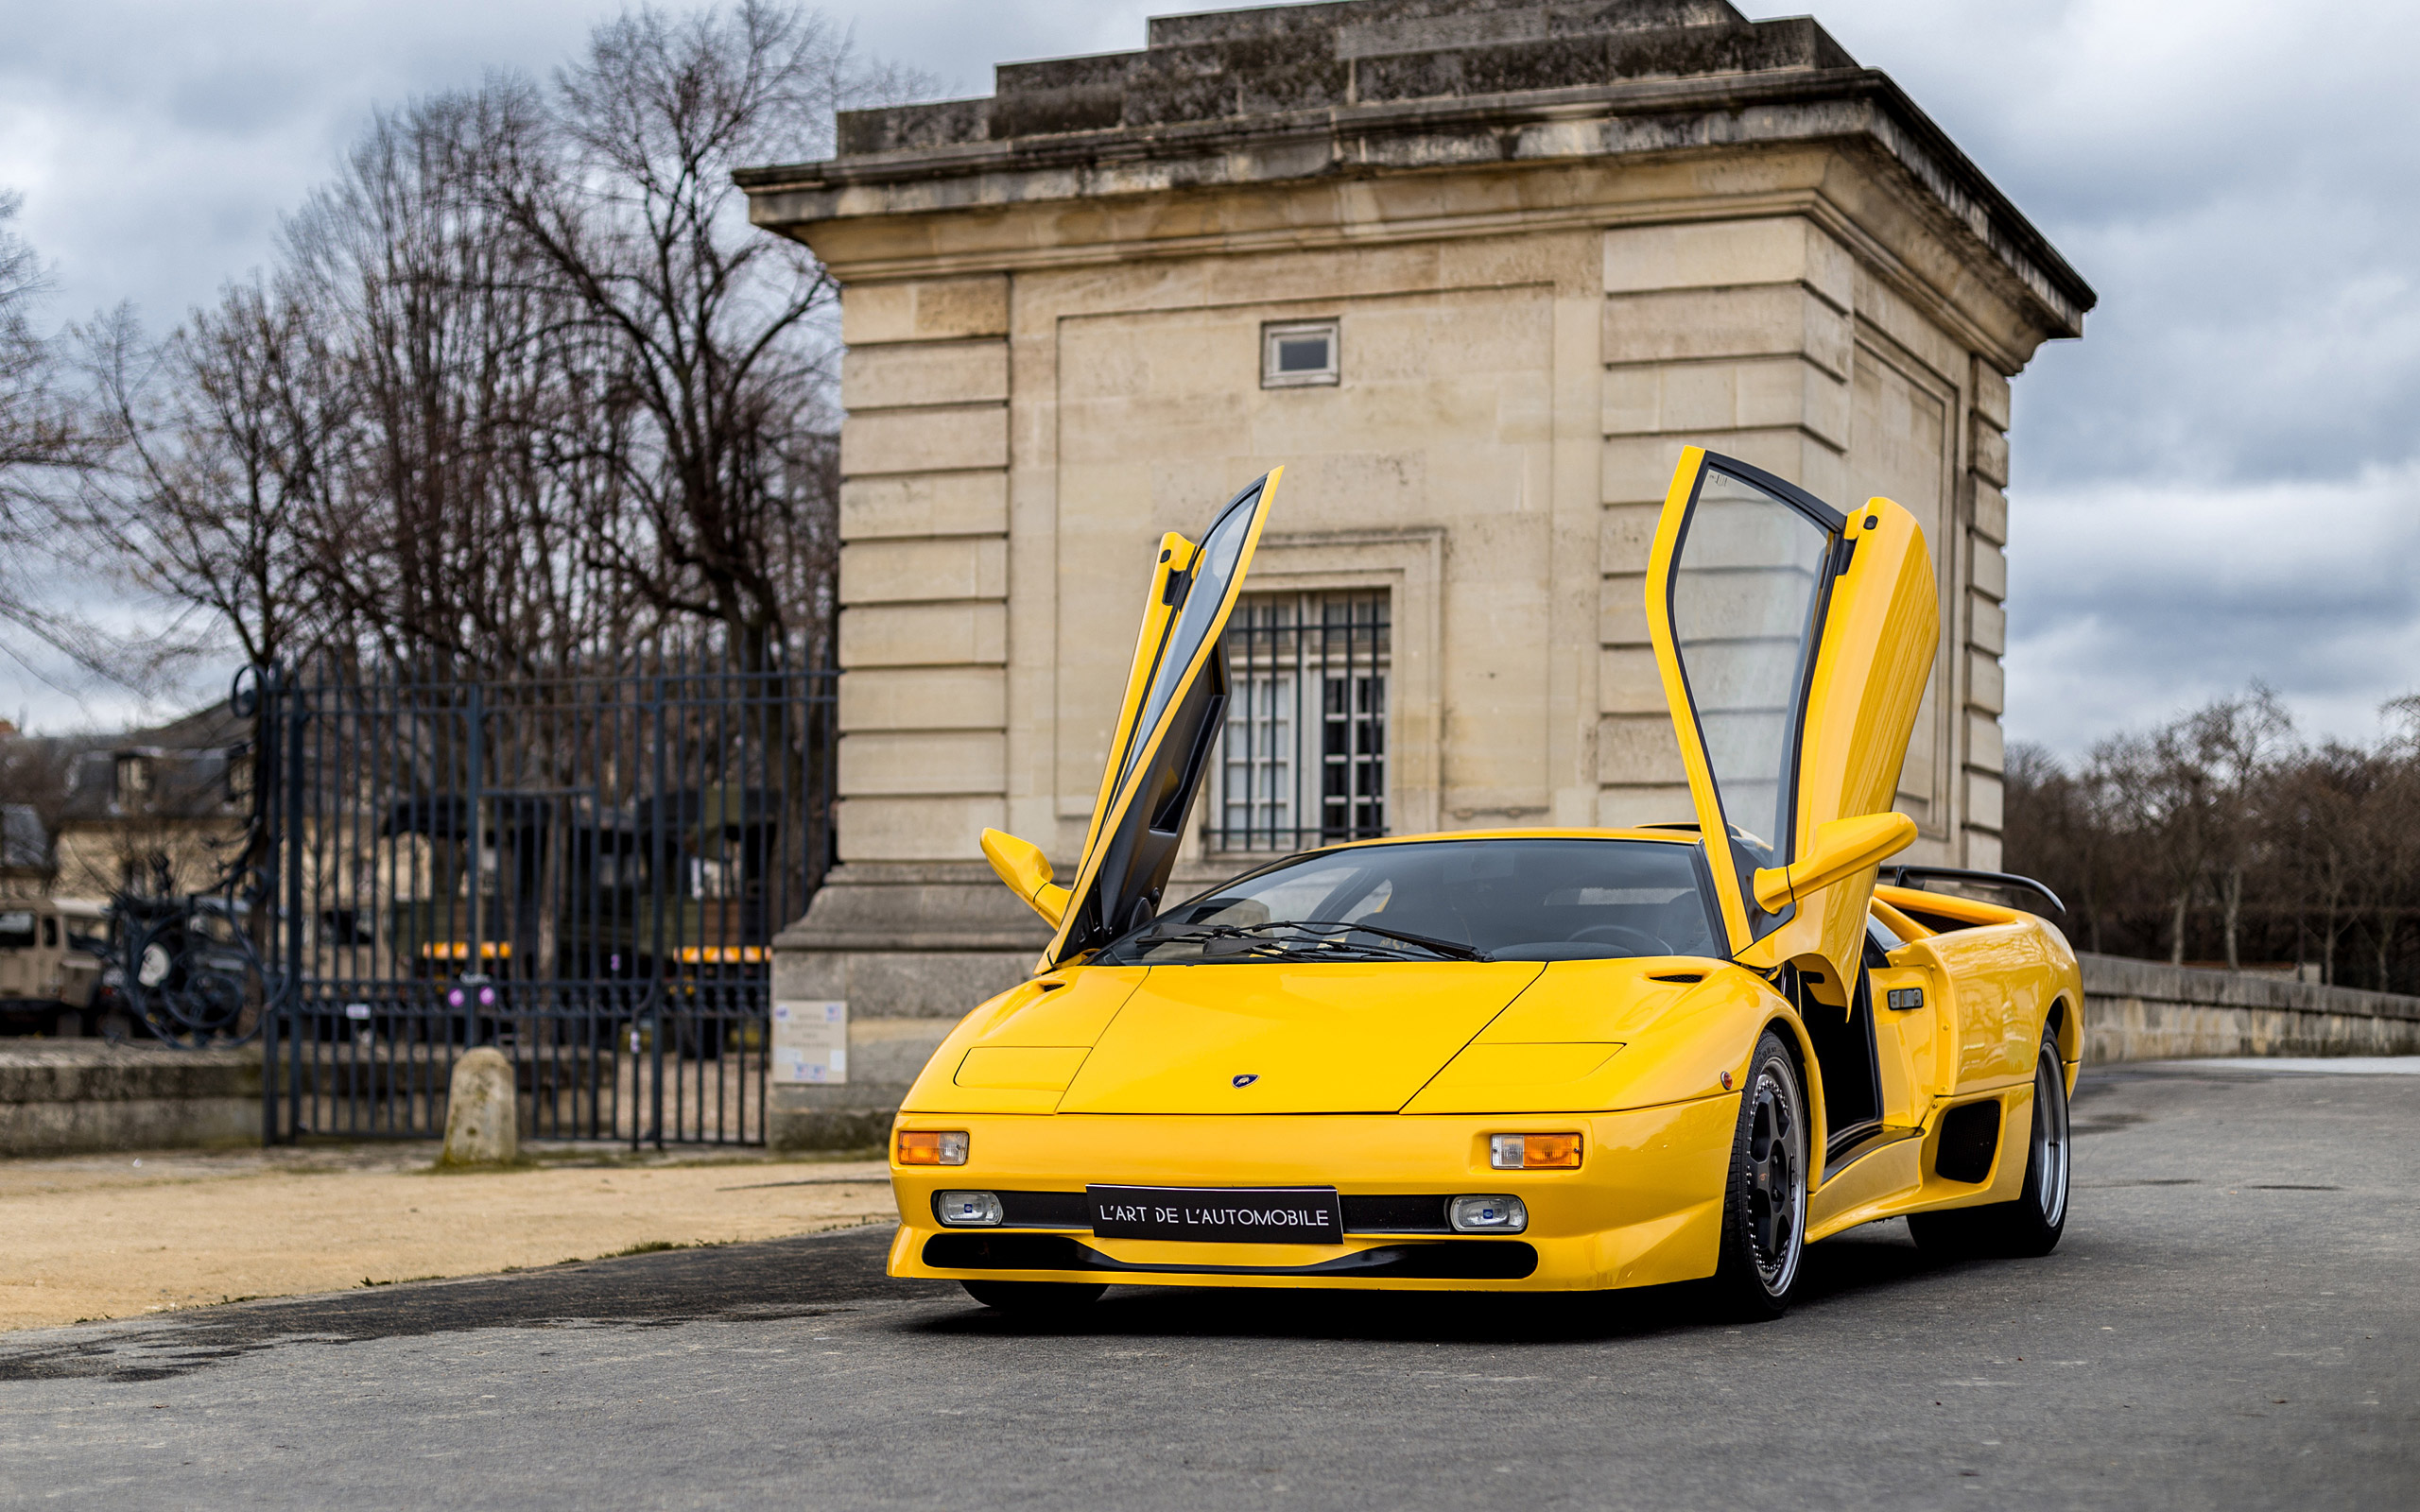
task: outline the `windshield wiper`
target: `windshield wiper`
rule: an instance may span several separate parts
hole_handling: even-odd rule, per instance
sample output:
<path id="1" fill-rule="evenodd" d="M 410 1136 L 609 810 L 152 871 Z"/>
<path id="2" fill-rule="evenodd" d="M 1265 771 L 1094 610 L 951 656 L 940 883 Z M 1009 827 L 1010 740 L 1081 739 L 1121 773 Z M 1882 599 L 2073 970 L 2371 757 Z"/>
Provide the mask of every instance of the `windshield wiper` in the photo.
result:
<path id="1" fill-rule="evenodd" d="M 1317 924 L 1293 923 L 1290 927 L 1311 929 L 1340 929 L 1348 933 L 1356 932 L 1372 934 L 1410 944 L 1450 958 L 1484 962 L 1493 959 L 1487 954 L 1472 946 L 1426 936 L 1359 922 L 1329 923 L 1323 921 Z"/>
<path id="2" fill-rule="evenodd" d="M 1359 922 L 1281 920 L 1251 925 L 1214 924 L 1165 935 L 1146 934 L 1135 938 L 1136 944 L 1201 943 L 1215 939 L 1263 939 L 1270 931 L 1295 931 L 1312 937 L 1305 942 L 1367 954 L 1384 953 L 1384 948 L 1354 943 L 1340 936 L 1359 932 L 1399 941 L 1446 958 L 1482 962 L 1492 959 L 1485 953 L 1460 943 Z M 1283 940 L 1270 940 L 1270 944 L 1283 945 Z"/>

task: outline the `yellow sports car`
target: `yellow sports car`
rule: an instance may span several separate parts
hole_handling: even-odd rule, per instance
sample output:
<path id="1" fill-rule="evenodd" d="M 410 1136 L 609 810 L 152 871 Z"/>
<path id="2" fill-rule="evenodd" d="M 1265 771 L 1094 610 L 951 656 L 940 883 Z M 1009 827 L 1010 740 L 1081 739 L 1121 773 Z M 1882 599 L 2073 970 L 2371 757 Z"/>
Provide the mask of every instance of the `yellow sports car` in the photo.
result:
<path id="1" fill-rule="evenodd" d="M 2061 1236 L 2068 1188 L 2066 1099 L 2079 1059 L 2081 982 L 2066 940 L 2036 916 L 1876 876 L 1917 830 L 1889 808 L 1939 635 L 1936 587 L 1922 532 L 1906 509 L 1879 498 L 1846 515 L 1761 470 L 1692 448 L 1683 455 L 1652 546 L 1646 609 L 1695 809 L 1693 821 L 1636 829 L 1466 832 L 1348 844 L 1283 859 L 1165 910 L 1159 906 L 1229 691 L 1222 636 L 1283 475 L 1277 469 L 1228 503 L 1199 543 L 1165 537 L 1089 835 L 1072 884 L 1062 887 L 1037 847 L 994 831 L 981 843 L 1000 877 L 1057 929 L 1031 979 L 971 1011 L 935 1053 L 897 1115 L 890 1157 L 900 1217 L 890 1273 L 959 1280 L 978 1301 L 1004 1308 L 1069 1307 L 1117 1284 L 1572 1291 L 1699 1280 L 1734 1315 L 1776 1316 L 1789 1302 L 1807 1243 L 1868 1221 L 1907 1214 L 1924 1246 L 2041 1255 Z"/>

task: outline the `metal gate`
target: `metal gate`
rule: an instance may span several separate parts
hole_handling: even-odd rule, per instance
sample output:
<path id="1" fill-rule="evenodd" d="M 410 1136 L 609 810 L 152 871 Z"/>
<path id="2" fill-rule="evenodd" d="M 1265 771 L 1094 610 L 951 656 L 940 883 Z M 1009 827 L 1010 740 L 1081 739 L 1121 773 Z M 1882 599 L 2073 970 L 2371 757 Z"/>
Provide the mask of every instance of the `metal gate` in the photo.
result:
<path id="1" fill-rule="evenodd" d="M 453 1063 L 471 1047 L 494 1046 L 511 1061 L 529 1138 L 755 1144 L 765 1138 L 771 936 L 801 915 L 829 859 L 834 673 L 780 664 L 747 666 L 711 651 L 653 650 L 608 670 L 505 680 L 451 679 L 401 670 L 264 674 L 257 688 L 266 916 L 256 925 L 264 984 L 265 1139 L 441 1137 Z"/>

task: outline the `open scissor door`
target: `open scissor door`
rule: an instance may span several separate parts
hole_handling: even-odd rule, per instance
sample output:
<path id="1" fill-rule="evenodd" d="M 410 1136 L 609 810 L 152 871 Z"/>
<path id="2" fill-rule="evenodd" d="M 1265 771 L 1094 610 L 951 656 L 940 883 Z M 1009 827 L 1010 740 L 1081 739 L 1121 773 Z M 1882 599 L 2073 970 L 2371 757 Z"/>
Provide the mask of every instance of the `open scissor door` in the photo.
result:
<path id="1" fill-rule="evenodd" d="M 1939 633 L 1932 574 L 1921 530 L 1907 510 L 1882 498 L 1847 516 L 1800 489 L 1747 464 L 1688 447 L 1676 472 L 1652 549 L 1646 594 L 1650 628 L 1726 927 L 1742 958 L 1776 962 L 1803 953 L 1824 954 L 1852 981 L 1874 871 L 1871 864 L 1844 876 L 1820 872 L 1809 850 L 1823 826 L 1888 814 Z M 1876 819 L 1877 828 L 1913 836 L 1906 820 Z"/>
<path id="2" fill-rule="evenodd" d="M 1165 536 L 1151 576 L 1141 629 L 1104 776 L 1065 914 L 1044 960 L 1052 965 L 1089 951 L 1150 918 L 1157 908 L 1223 719 L 1229 678 L 1222 640 L 1283 471 L 1280 467 L 1243 490 L 1219 514 L 1197 546 L 1175 534 Z"/>

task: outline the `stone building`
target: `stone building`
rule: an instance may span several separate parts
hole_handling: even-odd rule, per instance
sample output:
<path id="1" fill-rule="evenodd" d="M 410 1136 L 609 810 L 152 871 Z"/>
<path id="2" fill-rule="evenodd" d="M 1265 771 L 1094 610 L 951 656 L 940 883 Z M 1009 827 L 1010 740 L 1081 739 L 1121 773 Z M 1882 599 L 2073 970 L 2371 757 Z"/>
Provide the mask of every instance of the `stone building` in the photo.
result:
<path id="1" fill-rule="evenodd" d="M 1689 442 L 1747 459 L 1844 505 L 1886 493 L 1919 515 L 1936 555 L 1945 634 L 1899 799 L 1922 828 L 1919 859 L 1992 868 L 1998 861 L 2009 384 L 2044 339 L 2079 336 L 2094 294 L 2042 236 L 1883 73 L 1860 66 L 1811 19 L 1750 23 L 1723 0 L 1352 0 L 1154 19 L 1143 51 L 999 66 L 992 97 L 842 113 L 834 159 L 743 174 L 757 224 L 809 244 L 843 286 L 840 865 L 777 957 L 776 996 L 849 1002 L 849 1085 L 781 1090 L 777 1139 L 869 1129 L 957 1014 L 1024 973 L 1046 934 L 977 859 L 977 831 L 1006 828 L 1072 863 L 1094 798 L 1152 548 L 1163 530 L 1198 531 L 1220 501 L 1273 463 L 1288 466 L 1236 653 L 1240 691 L 1178 885 L 1336 835 L 1510 825 L 1597 825 L 1689 817 L 1640 607 L 1652 523 L 1678 450 Z"/>
<path id="2" fill-rule="evenodd" d="M 218 878 L 244 833 L 251 802 L 251 731 L 248 722 L 215 705 L 159 728 L 131 731 L 66 758 L 64 798 L 59 806 L 54 855 L 56 891 L 86 897 L 107 897 L 115 892 L 164 896 L 208 888 Z"/>

